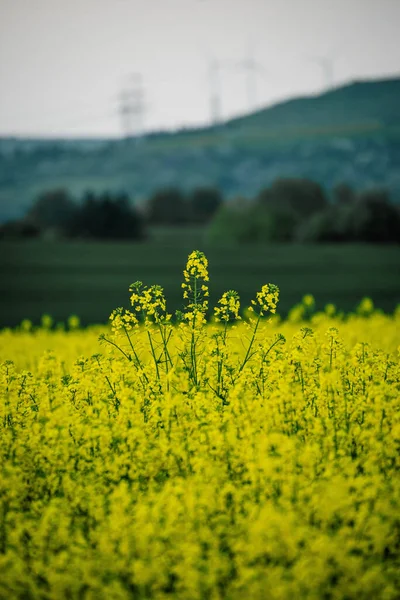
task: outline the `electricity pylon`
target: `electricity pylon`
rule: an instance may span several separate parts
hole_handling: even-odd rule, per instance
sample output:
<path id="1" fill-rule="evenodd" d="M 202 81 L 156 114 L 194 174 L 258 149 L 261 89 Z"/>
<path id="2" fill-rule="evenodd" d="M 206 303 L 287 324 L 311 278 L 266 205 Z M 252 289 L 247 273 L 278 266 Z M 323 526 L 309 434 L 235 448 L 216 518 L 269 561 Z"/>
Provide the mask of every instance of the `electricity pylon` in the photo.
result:
<path id="1" fill-rule="evenodd" d="M 245 87 L 246 91 L 248 112 L 254 111 L 257 107 L 258 102 L 257 97 L 257 79 L 260 77 L 267 79 L 270 75 L 263 65 L 254 58 L 254 53 L 252 45 L 249 43 L 247 54 L 244 58 L 234 61 L 230 61 L 234 68 L 245 73 Z"/>
<path id="2" fill-rule="evenodd" d="M 238 62 L 238 67 L 245 72 L 245 80 L 248 110 L 250 113 L 257 107 L 257 77 L 261 75 L 263 76 L 266 74 L 266 70 L 254 58 L 250 53 L 248 56 Z"/>
<path id="3" fill-rule="evenodd" d="M 125 138 L 134 137 L 138 139 L 143 136 L 144 130 L 144 119 L 146 111 L 145 94 L 142 75 L 139 73 L 135 73 L 130 76 L 129 84 L 121 91 L 119 99 L 119 111 L 122 131 Z"/>

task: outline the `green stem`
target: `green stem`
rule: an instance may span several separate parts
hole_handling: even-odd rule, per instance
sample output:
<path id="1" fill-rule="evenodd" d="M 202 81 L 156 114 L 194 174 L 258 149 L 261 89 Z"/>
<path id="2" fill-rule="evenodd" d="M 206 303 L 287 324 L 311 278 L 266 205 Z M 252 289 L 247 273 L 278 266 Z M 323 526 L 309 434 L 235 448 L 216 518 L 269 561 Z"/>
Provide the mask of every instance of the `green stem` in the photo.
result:
<path id="1" fill-rule="evenodd" d="M 228 323 L 226 320 L 224 326 L 223 343 L 225 347 L 226 345 L 227 328 Z"/>
<path id="2" fill-rule="evenodd" d="M 144 372 L 143 366 L 137 353 L 135 349 L 134 348 L 132 341 L 128 332 L 125 326 L 123 326 L 124 331 L 127 337 L 136 362 L 136 368 L 141 370 L 146 381 L 148 384 L 148 378 Z"/>
<path id="3" fill-rule="evenodd" d="M 192 366 L 191 368 L 192 372 L 191 374 L 194 385 L 197 387 L 198 384 L 197 379 L 197 371 L 196 348 L 196 338 L 195 333 L 197 310 L 197 279 L 194 275 L 194 296 L 193 300 L 194 305 L 193 320 L 192 325 L 191 348 L 191 360 Z"/>
<path id="4" fill-rule="evenodd" d="M 110 340 L 104 336 L 102 339 L 116 348 L 123 354 L 128 361 L 132 362 L 132 357 L 127 354 L 123 349 L 111 340 Z"/>
<path id="5" fill-rule="evenodd" d="M 147 332 L 147 333 L 150 345 L 151 351 L 155 365 L 156 368 L 157 380 L 160 381 L 160 376 L 158 364 L 158 361 L 156 357 L 152 338 L 150 333 L 148 329 Z"/>
<path id="6" fill-rule="evenodd" d="M 168 342 L 172 333 L 171 329 L 168 334 L 168 339 L 166 333 L 166 325 L 162 326 L 159 322 L 159 327 L 163 345 L 163 352 L 165 360 L 165 369 L 167 380 L 167 389 L 169 392 L 170 386 L 168 377 L 169 373 L 169 362 L 172 369 L 174 367 L 169 353 L 168 346 Z"/>
<path id="7" fill-rule="evenodd" d="M 240 368 L 239 369 L 239 373 L 241 372 L 248 361 L 249 359 L 250 352 L 252 348 L 256 335 L 260 320 L 261 316 L 258 313 L 258 318 L 255 326 L 251 340 L 247 350 L 246 355 L 242 364 Z"/>
<path id="8" fill-rule="evenodd" d="M 168 333 L 168 337 L 167 338 L 166 331 L 166 325 L 162 326 L 159 322 L 159 327 L 162 340 L 163 343 L 164 353 L 166 364 L 167 374 L 169 369 L 168 366 L 168 361 L 172 369 L 173 363 L 169 352 L 168 347 L 169 340 L 172 334 L 172 330 L 170 329 Z"/>

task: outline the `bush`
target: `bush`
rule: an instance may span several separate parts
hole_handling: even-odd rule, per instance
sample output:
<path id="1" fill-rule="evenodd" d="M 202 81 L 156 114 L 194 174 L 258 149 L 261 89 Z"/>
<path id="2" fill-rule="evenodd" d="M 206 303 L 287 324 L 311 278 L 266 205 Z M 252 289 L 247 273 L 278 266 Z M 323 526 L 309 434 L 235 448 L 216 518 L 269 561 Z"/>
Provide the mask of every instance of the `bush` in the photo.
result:
<path id="1" fill-rule="evenodd" d="M 317 183 L 307 179 L 295 178 L 279 178 L 268 188 L 261 191 L 256 200 L 260 204 L 261 204 L 270 210 L 295 214 L 300 219 L 306 218 L 313 214 L 322 210 L 327 207 L 328 203 L 324 192 L 321 186 Z"/>
<path id="2" fill-rule="evenodd" d="M 256 225 L 258 233 L 258 240 L 262 242 L 287 242 L 292 241 L 296 227 L 298 223 L 298 219 L 295 213 L 289 210 L 268 210 L 263 207 L 256 206 L 253 210 L 253 219 Z"/>
<path id="3" fill-rule="evenodd" d="M 311 243 L 320 242 L 331 242 L 338 241 L 338 233 L 336 229 L 336 223 L 335 216 L 336 210 L 332 208 L 315 214 L 307 220 L 302 222 L 298 227 L 296 234 L 296 240 L 300 242 L 307 242 Z"/>
<path id="4" fill-rule="evenodd" d="M 47 191 L 39 195 L 26 215 L 26 220 L 36 227 L 43 230 L 53 229 L 67 232 L 77 214 L 79 207 L 65 189 L 60 188 Z"/>
<path id="5" fill-rule="evenodd" d="M 399 208 L 392 204 L 387 193 L 383 190 L 372 190 L 366 191 L 352 197 L 348 195 L 346 190 L 341 190 L 346 193 L 341 195 L 336 204 L 321 212 L 313 215 L 299 226 L 296 236 L 299 241 L 306 242 L 354 242 L 377 243 L 400 243 L 400 215 Z"/>
<path id="6" fill-rule="evenodd" d="M 356 194 L 354 190 L 348 184 L 344 183 L 339 183 L 333 188 L 332 192 L 333 200 L 336 205 L 349 205 L 353 203 L 356 198 Z"/>
<path id="7" fill-rule="evenodd" d="M 388 193 L 384 190 L 369 190 L 360 194 L 353 205 L 353 216 L 352 223 L 354 234 L 354 239 L 358 241 L 374 243 L 400 243 L 400 215 L 399 208 L 391 204 Z"/>
<path id="8" fill-rule="evenodd" d="M 155 193 L 149 198 L 146 211 L 148 222 L 152 224 L 163 225 L 182 225 L 187 223 L 189 219 L 189 204 L 184 195 L 178 188 L 171 187 L 160 190 Z"/>
<path id="9" fill-rule="evenodd" d="M 289 211 L 271 211 L 259 204 L 244 199 L 240 199 L 223 206 L 217 213 L 208 230 L 208 239 L 213 242 L 246 243 L 254 242 L 259 243 L 291 241 L 294 231 L 297 224 L 297 217 Z"/>
<path id="10" fill-rule="evenodd" d="M 189 198 L 190 204 L 190 218 L 191 222 L 201 224 L 208 223 L 223 203 L 222 193 L 217 188 L 211 187 L 199 187 L 194 190 Z"/>
<path id="11" fill-rule="evenodd" d="M 223 205 L 219 208 L 209 226 L 207 232 L 207 238 L 210 242 L 219 243 L 217 242 L 228 243 L 243 242 L 248 241 L 251 234 L 251 229 L 249 215 L 248 201 L 242 198 L 239 198 Z"/>
<path id="12" fill-rule="evenodd" d="M 0 239 L 18 239 L 23 238 L 28 239 L 38 237 L 41 233 L 41 229 L 36 225 L 24 219 L 21 220 L 11 221 L 0 226 Z"/>

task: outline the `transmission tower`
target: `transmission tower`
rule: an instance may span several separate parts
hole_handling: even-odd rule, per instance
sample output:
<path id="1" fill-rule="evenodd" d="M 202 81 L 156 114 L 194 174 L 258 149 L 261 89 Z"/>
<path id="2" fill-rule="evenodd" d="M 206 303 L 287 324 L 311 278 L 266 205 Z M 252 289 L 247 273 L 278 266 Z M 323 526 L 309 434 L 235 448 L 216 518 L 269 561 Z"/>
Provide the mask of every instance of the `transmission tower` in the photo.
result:
<path id="1" fill-rule="evenodd" d="M 240 71 L 245 73 L 245 82 L 248 108 L 249 112 L 255 109 L 257 102 L 257 78 L 260 77 L 266 78 L 269 74 L 265 68 L 254 58 L 250 45 L 247 57 L 238 60 L 232 59 L 225 59 L 221 60 L 209 55 L 208 62 L 209 100 L 210 112 L 210 121 L 212 125 L 216 125 L 222 121 L 222 87 L 221 83 L 223 70 L 236 71 Z"/>
<path id="2" fill-rule="evenodd" d="M 119 111 L 123 136 L 126 138 L 134 137 L 138 139 L 143 136 L 144 130 L 144 119 L 146 110 L 145 97 L 145 92 L 143 83 L 143 79 L 140 73 L 133 73 L 130 78 L 129 83 L 121 92 L 119 100 Z"/>
<path id="3" fill-rule="evenodd" d="M 245 73 L 245 84 L 248 108 L 248 112 L 251 112 L 257 108 L 257 78 L 260 77 L 266 78 L 268 74 L 266 69 L 255 59 L 252 46 L 249 43 L 247 54 L 243 59 L 235 61 L 235 67 Z"/>
<path id="4" fill-rule="evenodd" d="M 244 70 L 245 74 L 245 81 L 247 98 L 248 110 L 250 112 L 255 108 L 257 101 L 257 76 L 258 66 L 254 58 L 252 51 L 250 50 L 245 58 L 238 62 L 238 66 Z"/>

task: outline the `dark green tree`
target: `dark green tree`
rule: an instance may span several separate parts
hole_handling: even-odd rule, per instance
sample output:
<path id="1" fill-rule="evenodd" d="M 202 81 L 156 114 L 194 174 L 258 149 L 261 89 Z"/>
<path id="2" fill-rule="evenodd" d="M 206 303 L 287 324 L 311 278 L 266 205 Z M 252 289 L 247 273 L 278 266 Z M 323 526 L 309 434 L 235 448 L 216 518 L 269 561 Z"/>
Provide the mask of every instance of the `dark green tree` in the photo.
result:
<path id="1" fill-rule="evenodd" d="M 189 211 L 189 204 L 181 190 L 177 188 L 172 187 L 170 188 L 165 188 L 156 192 L 148 199 L 147 208 L 147 218 L 149 223 L 160 225 L 182 225 L 188 223 Z"/>
<path id="2" fill-rule="evenodd" d="M 291 213 L 295 215 L 300 219 L 308 218 L 309 216 L 326 208 L 328 203 L 323 188 L 317 183 L 305 178 L 279 178 L 268 188 L 263 189 L 259 194 L 256 201 L 272 211 Z"/>
<path id="3" fill-rule="evenodd" d="M 114 196 L 107 192 L 97 197 L 92 193 L 87 193 L 77 214 L 72 227 L 72 235 L 78 237 L 111 240 L 123 239 L 126 240 L 141 240 L 144 236 L 144 225 L 143 220 L 139 213 L 130 205 L 129 198 L 124 194 Z"/>
<path id="4" fill-rule="evenodd" d="M 364 242 L 377 243 L 400 243 L 400 215 L 399 208 L 390 202 L 389 193 L 385 190 L 375 189 L 377 190 L 368 190 L 359 194 L 357 199 L 353 206 L 352 224 L 355 240 Z"/>
<path id="5" fill-rule="evenodd" d="M 44 192 L 39 195 L 26 215 L 26 220 L 42 230 L 55 229 L 63 232 L 67 232 L 77 213 L 78 209 L 77 205 L 69 194 L 67 190 L 60 188 Z"/>
<path id="6" fill-rule="evenodd" d="M 307 220 L 302 222 L 297 230 L 297 240 L 305 242 L 352 242 L 375 243 L 400 243 L 400 212 L 398 207 L 391 203 L 388 194 L 385 190 L 369 190 L 358 194 L 348 201 L 340 201 L 320 212 L 313 215 Z"/>
<path id="7" fill-rule="evenodd" d="M 222 204 L 223 200 L 222 194 L 217 188 L 211 187 L 200 187 L 195 189 L 189 197 L 190 205 L 190 222 L 202 224 L 209 222 Z"/>
<path id="8" fill-rule="evenodd" d="M 351 205 L 356 199 L 356 193 L 351 186 L 345 183 L 340 183 L 333 187 L 332 194 L 333 200 L 336 205 Z"/>

